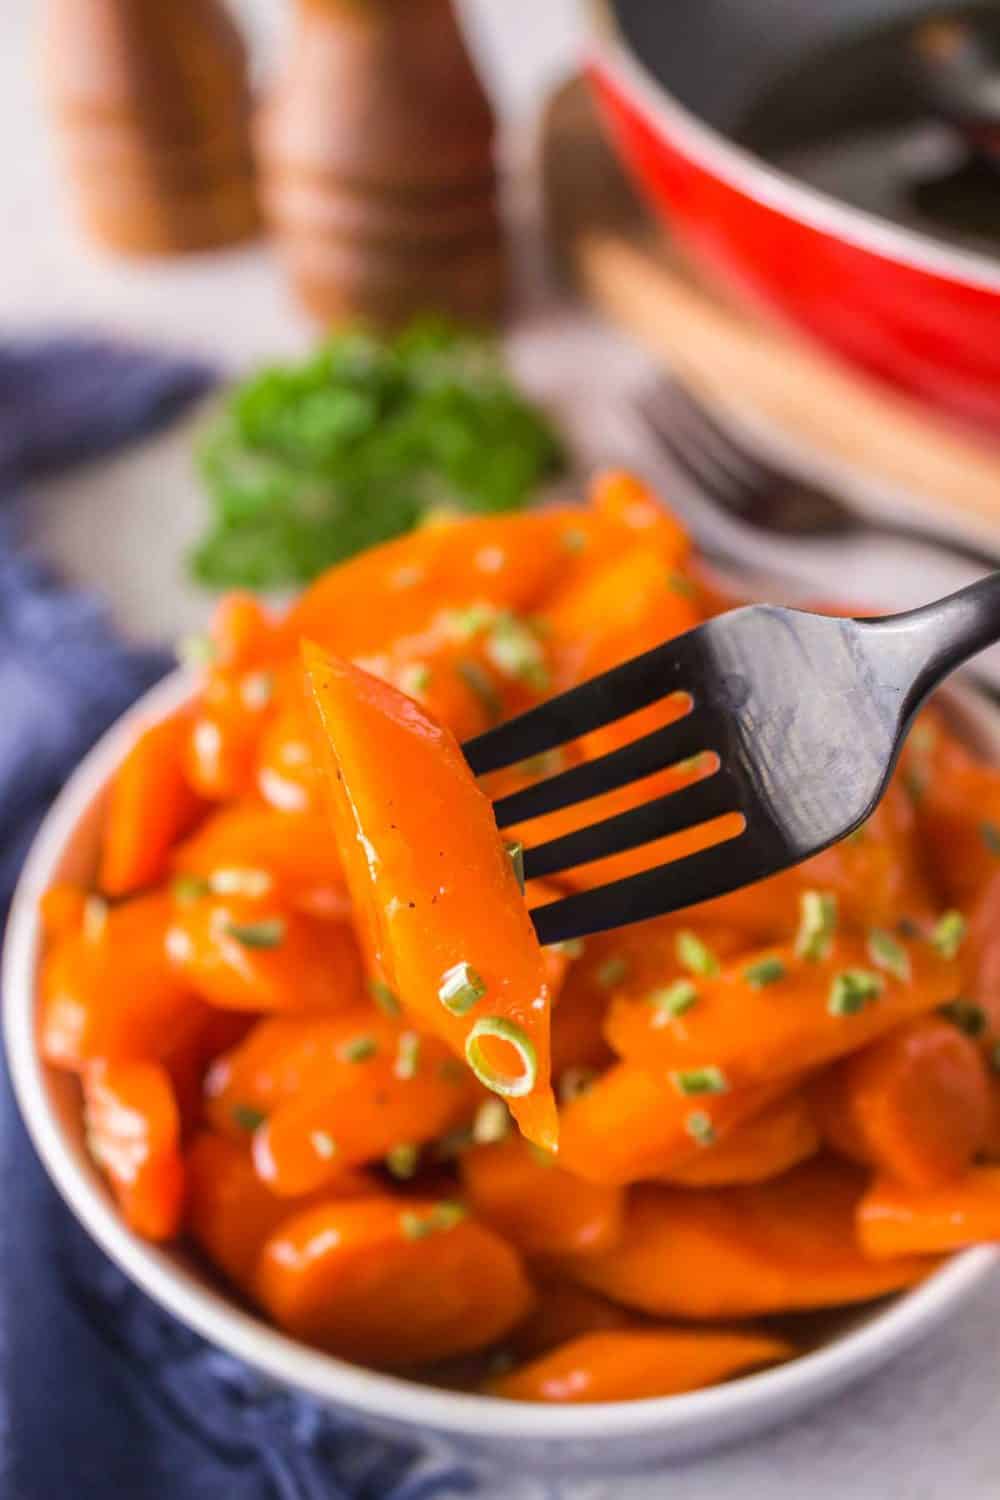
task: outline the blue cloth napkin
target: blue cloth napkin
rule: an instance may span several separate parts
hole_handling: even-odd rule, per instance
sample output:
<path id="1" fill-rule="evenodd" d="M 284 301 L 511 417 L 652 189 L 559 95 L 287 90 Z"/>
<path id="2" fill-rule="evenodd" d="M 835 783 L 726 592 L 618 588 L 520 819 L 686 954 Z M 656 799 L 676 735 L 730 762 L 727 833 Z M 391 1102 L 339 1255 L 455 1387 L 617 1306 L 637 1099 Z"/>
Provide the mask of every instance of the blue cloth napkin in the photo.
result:
<path id="1" fill-rule="evenodd" d="M 148 1301 L 92 1244 L 54 1193 L 28 1141 L 3 1071 L 0 1116 L 0 1497 L 9 1500 L 245 1500 L 429 1500 L 472 1492 L 472 1478 L 445 1456 L 376 1438 L 310 1402 L 269 1387 L 249 1369 L 201 1341 Z M 46 806 L 84 752 L 115 717 L 170 665 L 166 652 L 128 646 L 117 638 L 99 601 L 59 583 L 42 561 L 18 550 L 9 521 L 0 519 L 0 917 L 5 909 L 19 865 Z M 0 345 L 0 503 L 11 498 L 24 480 L 136 439 L 182 410 L 212 384 L 213 374 L 202 365 L 86 339 L 66 338 Z"/>

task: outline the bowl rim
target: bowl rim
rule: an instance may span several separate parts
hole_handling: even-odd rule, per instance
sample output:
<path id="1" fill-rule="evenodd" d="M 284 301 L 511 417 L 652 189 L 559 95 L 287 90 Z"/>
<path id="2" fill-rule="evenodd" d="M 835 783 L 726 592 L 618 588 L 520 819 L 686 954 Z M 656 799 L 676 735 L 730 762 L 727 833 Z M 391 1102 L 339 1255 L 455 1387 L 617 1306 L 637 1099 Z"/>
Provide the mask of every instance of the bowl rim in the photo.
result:
<path id="1" fill-rule="evenodd" d="M 178 1265 L 165 1250 L 138 1239 L 125 1225 L 85 1155 L 65 1138 L 47 1086 L 48 1068 L 36 1045 L 36 979 L 42 939 L 38 903 L 82 819 L 134 737 L 138 725 L 174 711 L 193 691 L 192 675 L 178 670 L 141 698 L 96 744 L 59 792 L 35 839 L 13 897 L 2 960 L 4 1042 L 15 1095 L 34 1147 L 60 1195 L 100 1247 L 146 1294 L 198 1334 L 274 1381 L 377 1420 L 477 1439 L 593 1440 L 597 1421 L 602 1439 L 652 1433 L 663 1436 L 725 1423 L 718 1430 L 746 1430 L 787 1401 L 789 1412 L 893 1357 L 970 1294 L 1000 1264 L 1000 1251 L 986 1246 L 956 1254 L 916 1288 L 903 1292 L 866 1324 L 782 1365 L 708 1389 L 681 1395 L 561 1407 L 507 1401 L 500 1398 L 445 1390 L 363 1368 L 312 1349 L 284 1335 Z M 1000 743 L 1000 714 L 996 714 L 995 732 Z"/>
<path id="2" fill-rule="evenodd" d="M 592 17 L 587 56 L 591 68 L 625 98 L 637 103 L 663 134 L 710 175 L 781 214 L 880 257 L 964 286 L 1000 296 L 1000 264 L 983 254 L 949 245 L 920 230 L 907 228 L 793 177 L 734 141 L 690 110 L 655 76 L 629 44 L 607 0 L 587 0 Z"/>

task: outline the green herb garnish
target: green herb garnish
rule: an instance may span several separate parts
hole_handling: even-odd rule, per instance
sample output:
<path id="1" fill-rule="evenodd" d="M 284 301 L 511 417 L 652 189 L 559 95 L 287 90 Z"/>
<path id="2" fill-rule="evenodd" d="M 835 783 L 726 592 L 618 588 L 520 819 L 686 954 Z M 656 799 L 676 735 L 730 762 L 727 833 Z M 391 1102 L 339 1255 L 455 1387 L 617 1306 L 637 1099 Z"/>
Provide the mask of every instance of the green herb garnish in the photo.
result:
<path id="1" fill-rule="evenodd" d="M 784 964 L 778 957 L 772 955 L 763 958 L 747 967 L 744 971 L 744 978 L 754 989 L 759 989 L 784 979 L 788 973 Z"/>
<path id="2" fill-rule="evenodd" d="M 517 840 L 513 841 L 507 841 L 505 845 L 506 851 L 522 894 L 525 889 L 524 849 L 522 841 Z"/>
<path id="3" fill-rule="evenodd" d="M 438 990 L 438 997 L 442 1005 L 451 1013 L 458 1016 L 464 1015 L 480 1000 L 487 994 L 487 987 L 478 972 L 463 960 L 445 972 Z"/>
<path id="4" fill-rule="evenodd" d="M 264 1123 L 267 1117 L 265 1113 L 259 1109 L 249 1105 L 237 1104 L 232 1106 L 230 1113 L 232 1120 L 237 1127 L 250 1133 L 254 1132 L 258 1127 Z"/>
<path id="5" fill-rule="evenodd" d="M 931 933 L 931 943 L 942 957 L 949 960 L 954 958 L 957 954 L 966 934 L 967 924 L 963 915 L 958 910 L 949 910 L 942 915 L 935 924 Z"/>
<path id="6" fill-rule="evenodd" d="M 199 448 L 199 467 L 211 506 L 211 523 L 190 562 L 196 578 L 212 586 L 264 587 L 304 581 L 364 549 L 410 530 L 430 513 L 492 513 L 521 508 L 530 501 L 540 484 L 563 466 L 561 447 L 545 416 L 518 393 L 505 371 L 497 347 L 477 334 L 440 322 L 423 322 L 391 338 L 354 330 L 334 336 L 304 362 L 269 367 L 236 387 Z"/>
<path id="7" fill-rule="evenodd" d="M 188 906 L 192 905 L 210 893 L 212 888 L 209 881 L 203 877 L 192 875 L 179 875 L 171 882 L 171 893 L 175 902 L 180 905 Z"/>
<path id="8" fill-rule="evenodd" d="M 550 681 L 542 648 L 536 636 L 526 624 L 509 612 L 499 615 L 488 635 L 485 648 L 487 658 L 501 675 L 524 682 L 536 692 L 543 693 L 549 689 Z"/>
<path id="9" fill-rule="evenodd" d="M 489 675 L 476 660 L 469 658 L 456 662 L 455 669 L 466 685 L 479 701 L 491 724 L 496 722 L 503 716 L 503 703 Z"/>
<path id="10" fill-rule="evenodd" d="M 704 977 L 709 977 L 718 973 L 720 968 L 718 960 L 706 944 L 699 939 L 695 933 L 689 930 L 684 930 L 678 934 L 675 947 L 677 957 L 682 966 L 692 973 Z"/>
<path id="11" fill-rule="evenodd" d="M 226 922 L 225 932 L 247 949 L 271 949 L 280 945 L 284 938 L 286 929 L 285 921 L 280 918 L 272 918 L 253 923 Z"/>
<path id="12" fill-rule="evenodd" d="M 884 988 L 884 981 L 880 975 L 859 969 L 849 969 L 836 975 L 831 986 L 828 1002 L 828 1009 L 831 1014 L 841 1016 L 850 1016 L 858 1013 L 881 994 Z"/>
<path id="13" fill-rule="evenodd" d="M 405 1082 L 415 1077 L 418 1071 L 421 1045 L 421 1040 L 418 1034 L 412 1031 L 404 1031 L 399 1035 L 394 1071 L 396 1077 Z"/>
<path id="14" fill-rule="evenodd" d="M 400 1228 L 405 1238 L 412 1240 L 420 1239 L 432 1234 L 449 1230 L 454 1227 L 466 1217 L 466 1210 L 462 1204 L 450 1201 L 445 1201 L 436 1205 L 427 1214 L 421 1214 L 411 1211 L 400 1213 Z"/>
<path id="15" fill-rule="evenodd" d="M 795 950 L 799 957 L 814 961 L 821 961 L 830 954 L 837 926 L 838 907 L 836 894 L 829 892 L 809 890 L 802 893 L 800 900 L 800 922 L 796 938 Z"/>
<path id="16" fill-rule="evenodd" d="M 377 1043 L 374 1037 L 365 1034 L 349 1039 L 340 1045 L 337 1049 L 337 1055 L 340 1060 L 350 1063 L 359 1063 L 371 1059 L 378 1051 Z"/>
<path id="17" fill-rule="evenodd" d="M 664 1020 L 680 1017 L 692 1008 L 698 1001 L 698 991 L 692 981 L 685 979 L 680 979 L 668 985 L 655 989 L 647 998 L 657 1014 L 655 1025 L 660 1023 L 661 1016 Z"/>
<path id="18" fill-rule="evenodd" d="M 867 950 L 869 957 L 874 964 L 903 982 L 909 981 L 911 974 L 910 958 L 905 948 L 887 930 L 874 928 L 869 931 L 867 943 Z"/>
<path id="19" fill-rule="evenodd" d="M 483 1084 L 494 1092 L 507 1097 L 522 1097 L 532 1092 L 537 1076 L 537 1054 L 533 1043 L 522 1027 L 504 1017 L 484 1017 L 477 1021 L 467 1036 L 465 1050 L 469 1066 Z M 502 1073 L 487 1061 L 482 1043 L 489 1036 L 505 1042 L 515 1050 L 522 1065 L 519 1074 Z"/>
<path id="20" fill-rule="evenodd" d="M 381 980 L 376 978 L 371 978 L 368 982 L 368 988 L 376 1005 L 383 1013 L 391 1018 L 397 1018 L 401 1012 L 399 1000 L 390 987 Z"/>
<path id="21" fill-rule="evenodd" d="M 387 1169 L 393 1177 L 399 1180 L 409 1180 L 415 1175 L 419 1161 L 419 1148 L 415 1145 L 407 1143 L 401 1143 L 392 1147 L 385 1157 L 385 1164 Z"/>
<path id="22" fill-rule="evenodd" d="M 611 957 L 601 964 L 596 973 L 596 981 L 602 989 L 612 989 L 623 982 L 628 972 L 628 962 L 622 957 Z"/>
<path id="23" fill-rule="evenodd" d="M 693 1111 L 685 1118 L 684 1127 L 687 1133 L 697 1142 L 699 1146 L 706 1147 L 714 1144 L 716 1137 L 715 1128 L 709 1116 L 703 1111 Z"/>
<path id="24" fill-rule="evenodd" d="M 686 1096 L 725 1093 L 728 1089 L 728 1082 L 724 1073 L 718 1066 L 710 1065 L 703 1068 L 674 1071 L 670 1073 L 670 1080 L 678 1092 Z"/>

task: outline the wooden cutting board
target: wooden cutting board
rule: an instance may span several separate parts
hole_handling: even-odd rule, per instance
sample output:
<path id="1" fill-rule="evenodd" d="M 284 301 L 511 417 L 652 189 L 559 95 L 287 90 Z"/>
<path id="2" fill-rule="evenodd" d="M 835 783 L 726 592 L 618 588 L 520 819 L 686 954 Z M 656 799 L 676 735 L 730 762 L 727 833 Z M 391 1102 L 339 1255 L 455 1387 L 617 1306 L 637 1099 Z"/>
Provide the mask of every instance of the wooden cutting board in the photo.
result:
<path id="1" fill-rule="evenodd" d="M 822 456 L 852 466 L 937 515 L 936 519 L 995 541 L 1000 532 L 1000 449 L 945 424 L 920 407 L 848 369 L 787 328 L 747 314 L 704 285 L 647 215 L 604 140 L 590 95 L 582 79 L 573 79 L 554 94 L 543 119 L 541 159 L 547 229 L 559 268 L 595 308 L 621 326 L 694 388 L 720 405 L 752 413 Z"/>

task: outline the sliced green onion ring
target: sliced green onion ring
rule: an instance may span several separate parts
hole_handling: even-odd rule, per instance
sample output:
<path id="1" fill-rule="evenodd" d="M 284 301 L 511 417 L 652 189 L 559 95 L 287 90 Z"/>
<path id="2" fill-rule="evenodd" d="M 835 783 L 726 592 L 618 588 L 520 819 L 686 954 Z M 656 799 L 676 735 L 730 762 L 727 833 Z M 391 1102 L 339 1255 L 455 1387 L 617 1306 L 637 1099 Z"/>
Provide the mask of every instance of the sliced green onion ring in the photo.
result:
<path id="1" fill-rule="evenodd" d="M 465 1051 L 469 1066 L 483 1085 L 504 1097 L 517 1098 L 530 1094 L 537 1078 L 538 1069 L 536 1048 L 522 1027 L 503 1017 L 489 1016 L 480 1018 L 472 1027 L 466 1039 Z M 499 1072 L 487 1061 L 481 1041 L 487 1037 L 494 1037 L 509 1044 L 517 1053 L 523 1065 L 521 1074 L 507 1074 Z"/>

